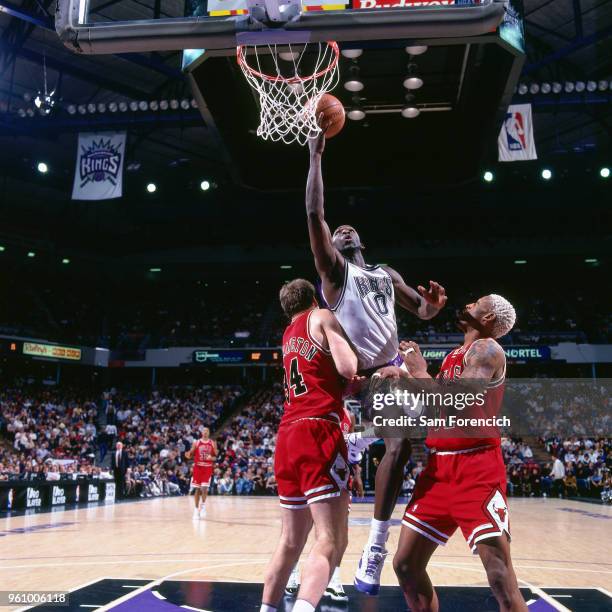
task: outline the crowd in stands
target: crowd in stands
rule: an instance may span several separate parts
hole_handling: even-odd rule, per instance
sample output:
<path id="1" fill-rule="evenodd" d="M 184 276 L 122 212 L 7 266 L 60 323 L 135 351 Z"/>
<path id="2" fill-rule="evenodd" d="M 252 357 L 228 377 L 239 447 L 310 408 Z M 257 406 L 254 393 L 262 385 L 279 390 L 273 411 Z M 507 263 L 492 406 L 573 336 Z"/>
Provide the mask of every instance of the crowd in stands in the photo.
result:
<path id="1" fill-rule="evenodd" d="M 5 272 L 2 278 L 5 289 L 13 297 L 0 305 L 0 333 L 41 338 L 54 341 L 106 347 L 124 351 L 141 351 L 147 348 L 175 346 L 274 346 L 279 343 L 284 322 L 277 299 L 280 279 L 238 278 L 229 272 L 226 279 L 167 281 L 162 277 L 131 282 L 111 277 L 104 284 L 79 281 L 79 291 L 74 291 L 74 281 L 60 276 L 43 275 L 28 282 L 20 271 L 16 273 Z M 530 287 L 509 283 L 505 286 L 485 284 L 471 287 L 476 294 L 466 294 L 464 287 L 452 286 L 452 279 L 434 276 L 447 287 L 450 305 L 432 320 L 422 321 L 399 308 L 397 314 L 400 337 L 413 339 L 419 342 L 453 342 L 457 336 L 456 310 L 475 297 L 494 290 L 507 296 L 515 305 L 518 317 L 516 327 L 504 341 L 516 344 L 545 344 L 560 341 L 583 342 L 608 342 L 612 336 L 612 318 L 609 307 L 599 292 L 586 288 L 576 289 L 569 300 L 564 293 L 547 292 L 546 299 L 533 292 Z M 406 280 L 413 285 L 423 281 L 408 275 Z M 520 298 L 527 291 L 529 299 Z"/>
<path id="2" fill-rule="evenodd" d="M 276 495 L 276 482 L 273 470 L 275 439 L 283 408 L 282 386 L 275 384 L 250 394 L 238 386 L 179 387 L 150 392 L 121 392 L 113 389 L 96 398 L 75 390 L 21 388 L 5 389 L 0 395 L 0 480 L 55 480 L 80 477 L 111 478 L 110 456 L 121 442 L 128 456 L 124 495 L 131 497 L 189 494 L 191 464 L 183 457 L 206 425 L 219 446 L 210 493 L 220 495 Z M 556 496 L 600 498 L 612 489 L 612 439 L 604 436 L 547 436 L 529 445 L 523 438 L 503 438 L 502 450 L 507 467 L 509 496 Z M 410 496 L 425 462 L 414 460 L 406 466 L 403 495 Z M 378 461 L 374 458 L 371 472 L 375 473 Z M 569 402 L 581 402 L 576 395 Z"/>

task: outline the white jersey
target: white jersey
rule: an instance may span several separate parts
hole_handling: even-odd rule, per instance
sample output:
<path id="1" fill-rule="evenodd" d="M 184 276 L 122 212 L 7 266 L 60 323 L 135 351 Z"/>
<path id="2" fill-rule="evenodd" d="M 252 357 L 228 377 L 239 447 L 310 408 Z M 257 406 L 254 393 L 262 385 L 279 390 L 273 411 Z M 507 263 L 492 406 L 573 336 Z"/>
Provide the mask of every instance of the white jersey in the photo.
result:
<path id="1" fill-rule="evenodd" d="M 336 304 L 330 303 L 326 296 L 323 296 L 339 321 L 357 353 L 359 371 L 387 364 L 398 356 L 398 344 L 394 289 L 391 277 L 385 270 L 378 266 L 370 266 L 362 268 L 345 260 L 345 273 L 343 286 Z"/>

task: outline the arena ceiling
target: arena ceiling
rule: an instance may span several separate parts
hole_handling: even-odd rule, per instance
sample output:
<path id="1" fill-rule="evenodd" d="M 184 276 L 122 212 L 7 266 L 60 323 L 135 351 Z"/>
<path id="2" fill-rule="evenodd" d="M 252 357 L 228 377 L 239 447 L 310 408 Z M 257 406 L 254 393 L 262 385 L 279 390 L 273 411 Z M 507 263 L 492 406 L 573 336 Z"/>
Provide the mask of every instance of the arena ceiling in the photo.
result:
<path id="1" fill-rule="evenodd" d="M 54 224 L 40 224 L 41 215 L 48 215 L 62 224 L 103 235 L 128 236 L 151 223 L 161 225 L 184 224 L 200 204 L 194 203 L 175 215 L 177 200 L 158 201 L 152 206 L 140 203 L 120 211 L 118 206 L 79 206 L 66 199 L 74 166 L 75 133 L 85 129 L 127 129 L 130 135 L 127 156 L 127 185 L 168 178 L 196 191 L 199 177 L 210 178 L 222 188 L 232 183 L 231 160 L 228 165 L 214 130 L 207 128 L 198 110 L 192 107 L 162 114 L 147 111 L 119 116 L 107 113 L 69 115 L 68 106 L 156 100 L 191 100 L 191 89 L 180 68 L 181 54 L 170 52 L 113 56 L 75 56 L 58 41 L 53 25 L 54 3 L 50 0 L 0 0 L 0 160 L 3 185 L 0 217 L 4 236 L 26 235 L 25 240 L 55 240 L 60 237 L 50 229 Z M 528 55 L 521 81 L 525 83 L 596 81 L 612 80 L 612 0 L 525 0 Z M 591 155 L 604 159 L 609 156 L 612 115 L 611 92 L 575 97 L 569 105 L 540 94 L 516 94 L 515 101 L 533 101 L 536 112 L 535 127 L 540 159 L 569 155 L 578 163 Z M 183 15 L 184 3 L 180 0 L 111 0 L 96 2 L 101 19 L 147 18 Z M 35 94 L 43 88 L 45 63 L 49 88 L 57 87 L 60 110 L 47 117 L 19 117 L 31 107 Z M 54 173 L 40 182 L 33 167 L 39 159 L 52 160 Z M 65 230 L 62 239 L 71 233 Z"/>

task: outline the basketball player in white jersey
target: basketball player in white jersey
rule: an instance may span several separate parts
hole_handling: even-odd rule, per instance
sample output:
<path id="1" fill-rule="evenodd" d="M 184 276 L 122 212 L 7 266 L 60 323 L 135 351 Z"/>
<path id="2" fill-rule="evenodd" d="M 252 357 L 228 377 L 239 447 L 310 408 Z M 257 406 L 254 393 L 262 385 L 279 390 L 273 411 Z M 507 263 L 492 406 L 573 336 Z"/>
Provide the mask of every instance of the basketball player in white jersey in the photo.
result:
<path id="1" fill-rule="evenodd" d="M 364 247 L 356 230 L 348 225 L 339 226 L 332 235 L 324 217 L 324 190 L 321 167 L 322 154 L 325 146 L 325 135 L 323 130 L 318 137 L 309 141 L 310 165 L 306 190 L 306 205 L 309 236 L 316 267 L 321 279 L 323 297 L 338 319 L 357 354 L 359 372 L 367 376 L 388 364 L 400 365 L 402 361 L 398 353 L 398 342 L 395 303 L 424 320 L 435 317 L 447 301 L 444 288 L 431 280 L 429 289 L 419 286 L 417 291 L 407 285 L 399 273 L 388 267 L 366 265 L 363 255 Z M 382 568 L 387 552 L 385 548 L 391 516 L 403 481 L 403 471 L 411 452 L 409 440 L 385 439 L 386 451 L 376 473 L 375 509 L 368 543 L 365 548 L 354 581 L 355 587 L 362 592 L 374 595 L 378 593 Z"/>

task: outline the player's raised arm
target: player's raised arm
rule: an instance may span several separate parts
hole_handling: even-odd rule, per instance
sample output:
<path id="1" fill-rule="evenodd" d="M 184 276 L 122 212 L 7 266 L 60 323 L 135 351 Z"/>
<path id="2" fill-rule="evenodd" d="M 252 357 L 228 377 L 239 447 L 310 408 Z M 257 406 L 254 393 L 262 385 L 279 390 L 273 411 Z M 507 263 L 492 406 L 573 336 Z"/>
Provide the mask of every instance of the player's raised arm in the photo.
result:
<path id="1" fill-rule="evenodd" d="M 421 319 L 426 320 L 430 319 L 436 316 L 446 303 L 447 299 L 444 287 L 434 281 L 430 281 L 430 286 L 428 290 L 421 286 L 418 286 L 418 292 L 406 284 L 401 275 L 396 271 L 386 266 L 386 270 L 392 278 L 397 303 L 404 308 L 416 315 Z"/>
<path id="2" fill-rule="evenodd" d="M 322 334 L 327 341 L 335 366 L 339 374 L 344 378 L 350 380 L 356 375 L 358 364 L 357 357 L 346 338 L 345 334 L 337 319 L 330 311 L 321 309 L 316 311 L 315 325 L 320 326 L 320 330 Z"/>
<path id="3" fill-rule="evenodd" d="M 322 156 L 325 145 L 325 135 L 322 130 L 317 137 L 309 140 L 310 158 L 310 164 L 306 189 L 306 209 L 310 243 L 314 258 L 317 271 L 322 278 L 335 283 L 341 282 L 344 268 L 344 260 L 342 256 L 332 244 L 332 235 L 324 217 L 324 189 L 321 164 Z"/>

